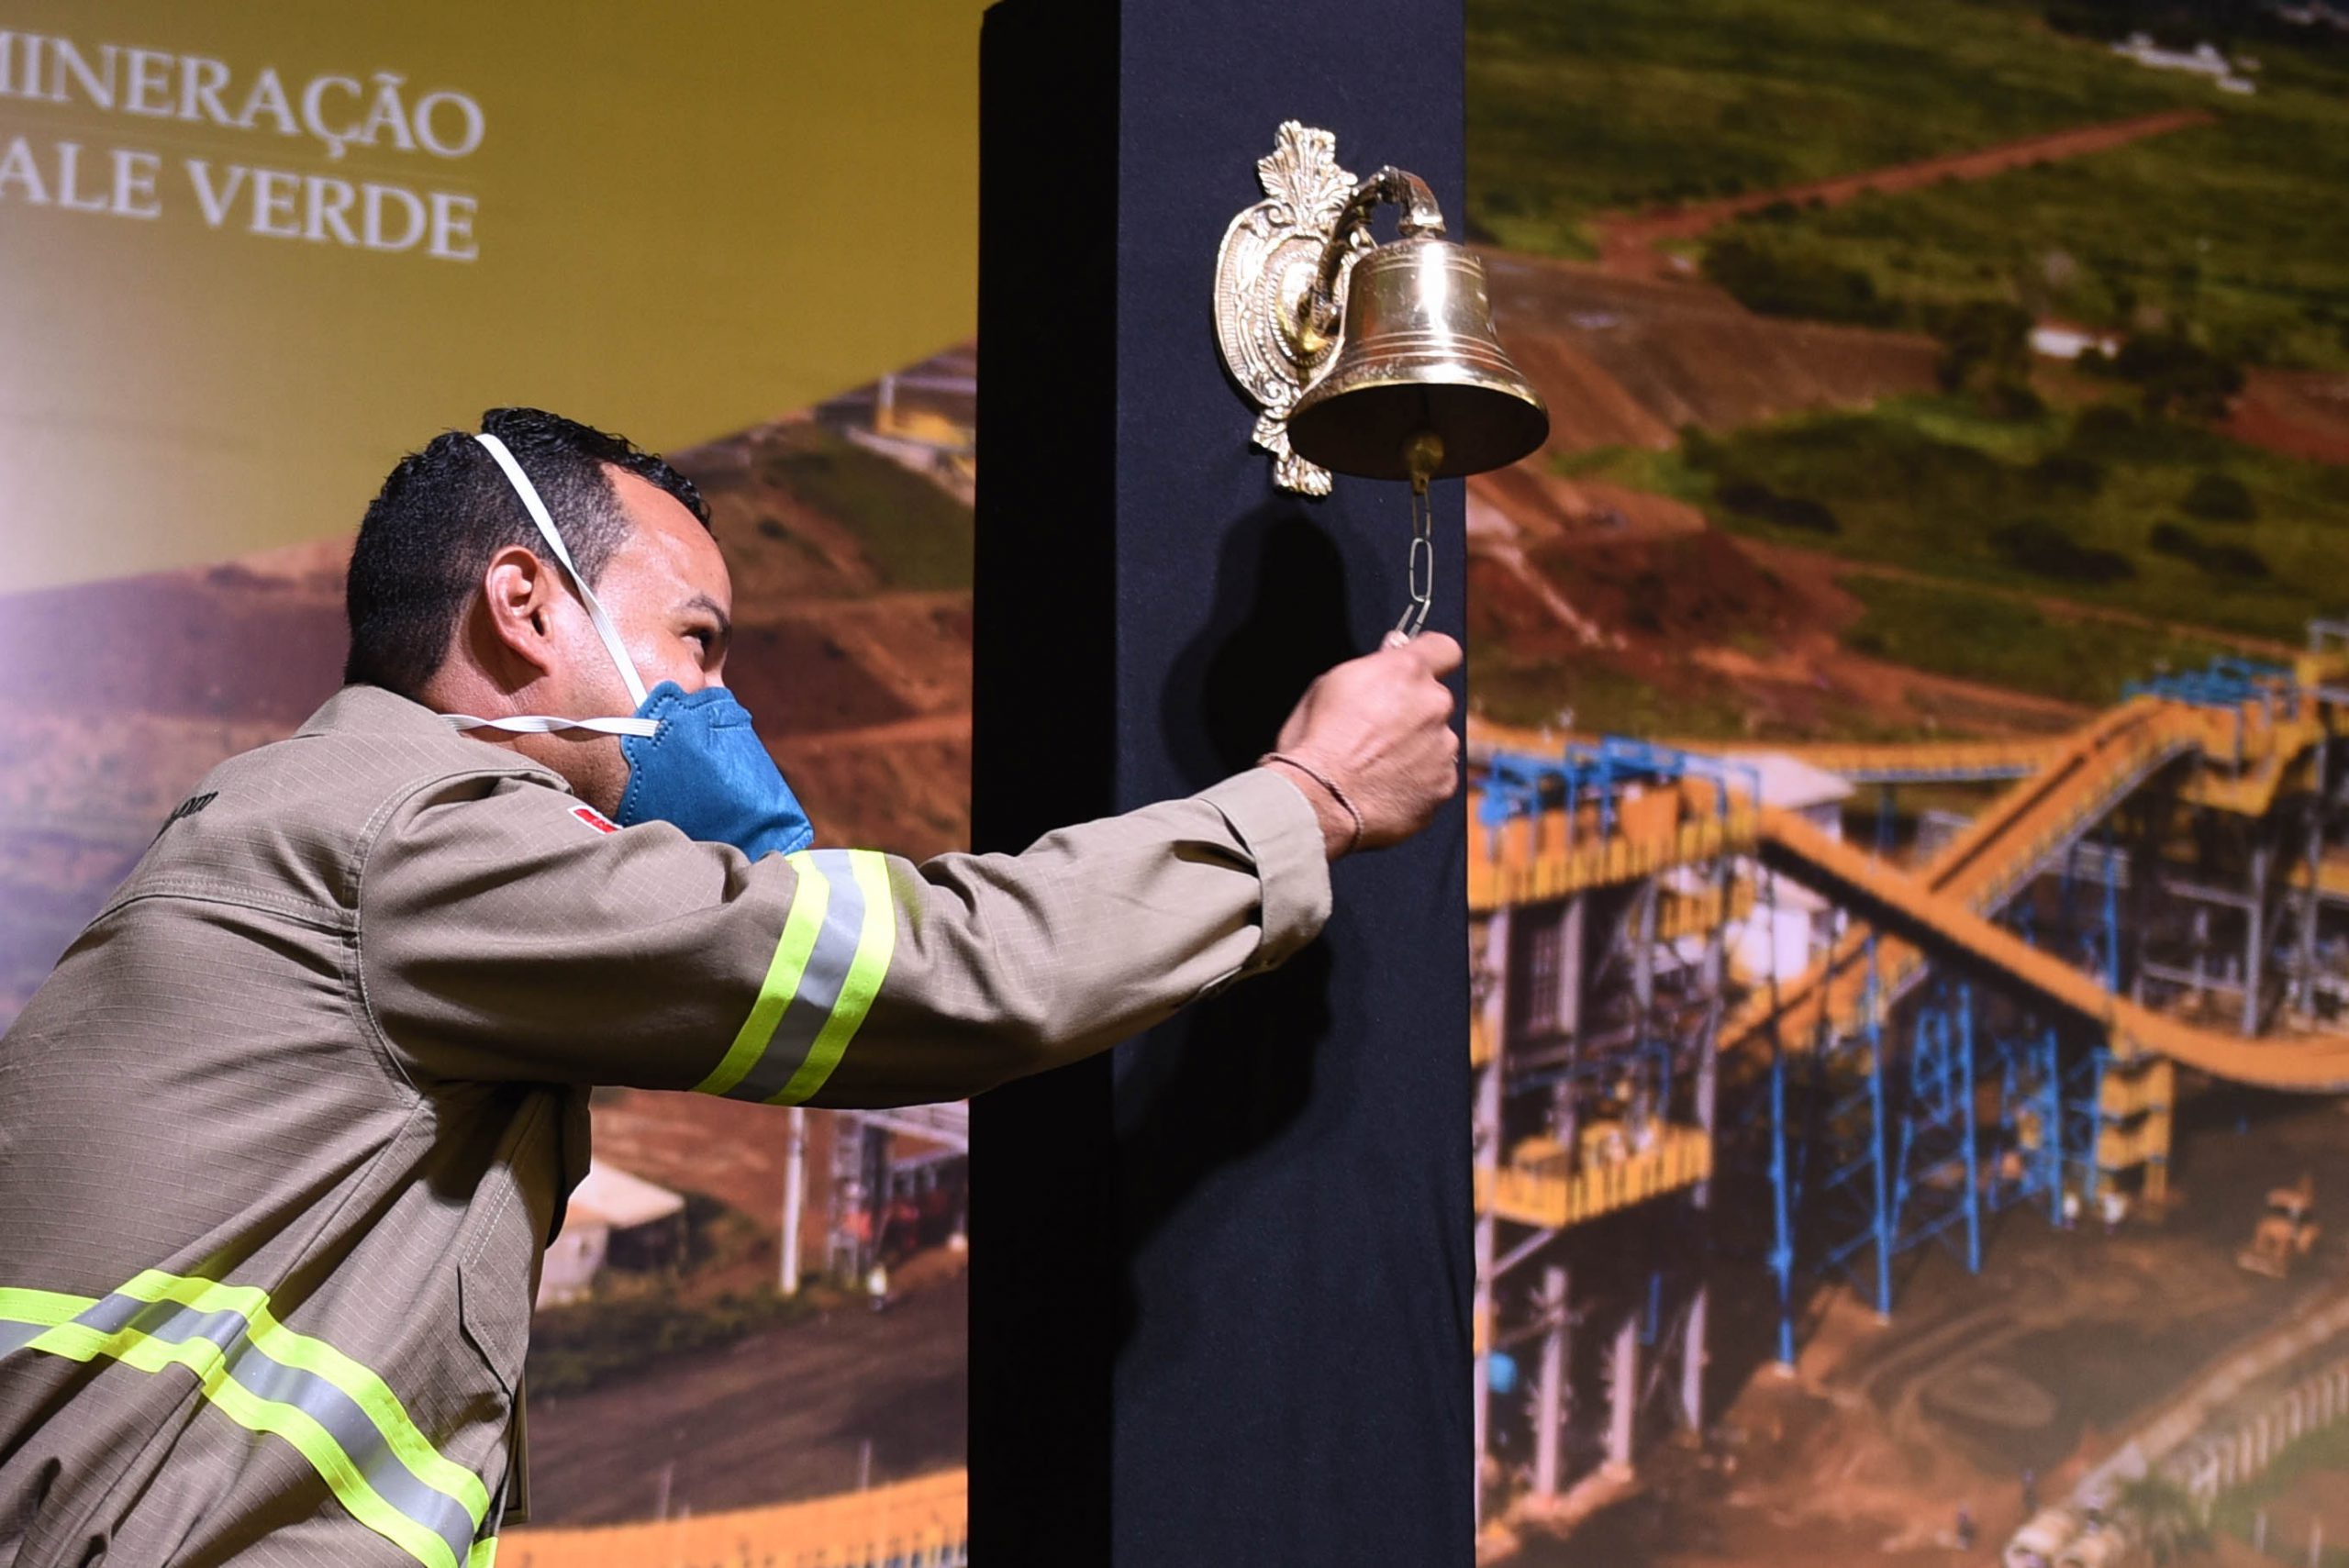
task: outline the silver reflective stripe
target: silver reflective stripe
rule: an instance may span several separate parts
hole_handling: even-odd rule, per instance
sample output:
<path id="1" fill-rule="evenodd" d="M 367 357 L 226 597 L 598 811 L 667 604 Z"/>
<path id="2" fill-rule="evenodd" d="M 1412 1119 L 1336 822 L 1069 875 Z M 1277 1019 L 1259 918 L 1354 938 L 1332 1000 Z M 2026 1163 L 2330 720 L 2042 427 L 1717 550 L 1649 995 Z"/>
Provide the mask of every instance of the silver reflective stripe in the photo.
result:
<path id="1" fill-rule="evenodd" d="M 248 1319 L 233 1309 L 206 1313 L 173 1301 L 150 1302 L 114 1293 L 73 1318 L 73 1323 L 106 1335 L 128 1328 L 164 1343 L 183 1344 L 200 1340 L 222 1350 L 228 1377 L 258 1397 L 296 1407 L 319 1422 L 384 1501 L 448 1543 L 454 1562 L 464 1563 L 477 1529 L 463 1504 L 417 1477 L 390 1448 L 376 1425 L 353 1400 L 317 1374 L 277 1362 L 247 1338 Z M 40 1325 L 0 1324 L 0 1352 L 17 1350 L 48 1329 Z"/>
<path id="2" fill-rule="evenodd" d="M 799 984 L 763 1054 L 737 1084 L 726 1091 L 727 1097 L 757 1102 L 766 1102 L 790 1084 L 834 1009 L 863 939 L 865 895 L 854 873 L 851 851 L 820 851 L 808 856 L 829 884 L 830 894 L 824 918 Z"/>

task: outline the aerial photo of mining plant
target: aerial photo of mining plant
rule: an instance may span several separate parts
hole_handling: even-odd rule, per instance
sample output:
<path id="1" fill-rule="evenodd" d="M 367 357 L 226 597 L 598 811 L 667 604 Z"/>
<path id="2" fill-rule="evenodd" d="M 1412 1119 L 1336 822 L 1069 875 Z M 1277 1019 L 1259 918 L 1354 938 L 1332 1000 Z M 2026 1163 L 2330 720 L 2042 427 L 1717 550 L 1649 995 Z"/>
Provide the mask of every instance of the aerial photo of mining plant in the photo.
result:
<path id="1" fill-rule="evenodd" d="M 1505 340 L 1553 410 L 1547 450 L 1470 486 L 1471 862 L 1478 1216 L 1477 1424 L 1482 1557 L 1527 1564 L 2349 1562 L 2349 853 L 2340 797 L 2348 752 L 2349 456 L 2349 8 L 2276 0 L 1943 0 L 1820 6 L 1786 0 L 1469 0 L 1469 210 Z"/>

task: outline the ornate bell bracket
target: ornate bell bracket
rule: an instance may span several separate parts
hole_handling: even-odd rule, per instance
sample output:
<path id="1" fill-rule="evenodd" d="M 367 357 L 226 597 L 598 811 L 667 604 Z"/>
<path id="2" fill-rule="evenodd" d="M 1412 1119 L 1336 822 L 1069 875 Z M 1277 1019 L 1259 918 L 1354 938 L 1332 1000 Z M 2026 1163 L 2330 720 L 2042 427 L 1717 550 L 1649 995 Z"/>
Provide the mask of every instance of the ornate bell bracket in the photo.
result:
<path id="1" fill-rule="evenodd" d="M 1290 120 L 1279 126 L 1275 150 L 1255 165 L 1265 197 L 1238 214 L 1227 229 L 1216 260 L 1215 316 L 1218 341 L 1227 371 L 1259 411 L 1252 440 L 1275 458 L 1275 482 L 1286 490 L 1316 496 L 1330 492 L 1331 473 L 1291 450 L 1286 418 L 1301 395 L 1327 370 L 1341 344 L 1341 305 L 1353 261 L 1372 247 L 1369 220 L 1382 203 L 1402 207 L 1401 232 L 1407 237 L 1443 234 L 1443 218 L 1429 187 L 1415 175 L 1386 166 L 1362 182 L 1335 161 L 1333 133 Z"/>

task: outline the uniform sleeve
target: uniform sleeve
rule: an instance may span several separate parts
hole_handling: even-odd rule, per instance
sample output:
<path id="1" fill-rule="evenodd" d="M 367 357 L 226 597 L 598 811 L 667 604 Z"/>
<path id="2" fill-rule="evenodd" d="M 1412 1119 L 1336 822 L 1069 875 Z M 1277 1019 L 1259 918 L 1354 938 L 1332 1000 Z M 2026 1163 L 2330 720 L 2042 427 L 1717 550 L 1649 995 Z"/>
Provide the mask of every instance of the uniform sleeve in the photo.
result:
<path id="1" fill-rule="evenodd" d="M 1097 1051 L 1246 974 L 1274 967 L 1319 932 L 1330 903 L 1321 832 L 1310 805 L 1279 774 L 1253 769 L 1195 795 L 1054 832 L 1018 855 L 945 854 L 921 864 L 868 851 L 816 851 L 750 861 L 729 847 L 696 842 L 660 822 L 614 831 L 568 795 L 532 781 L 458 781 L 420 793 L 393 812 L 362 862 L 358 964 L 365 1010 L 396 1061 L 417 1080 L 520 1080 L 688 1089 L 767 1103 L 874 1106 L 957 1098 Z"/>

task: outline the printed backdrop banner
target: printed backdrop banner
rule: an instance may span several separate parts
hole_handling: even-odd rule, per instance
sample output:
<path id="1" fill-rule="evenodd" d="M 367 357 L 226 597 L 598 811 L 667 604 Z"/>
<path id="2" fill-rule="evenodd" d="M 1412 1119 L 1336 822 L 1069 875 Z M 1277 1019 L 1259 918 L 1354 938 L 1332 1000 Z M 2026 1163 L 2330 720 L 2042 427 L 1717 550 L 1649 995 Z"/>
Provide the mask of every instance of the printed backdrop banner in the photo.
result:
<path id="1" fill-rule="evenodd" d="M 534 403 L 664 450 L 704 490 L 736 590 L 729 679 L 815 816 L 820 841 L 927 856 L 967 842 L 978 0 L 885 0 L 878 6 L 463 6 L 443 0 L 362 7 L 0 0 L 0 630 L 11 695 L 0 724 L 0 1029 L 6 1027 L 211 766 L 288 734 L 338 686 L 346 645 L 343 573 L 363 507 L 399 455 L 500 404 Z M 868 1547 L 963 1562 L 967 1111 L 949 1105 L 891 1121 L 610 1089 L 593 1106 L 595 1159 L 541 1271 L 529 1365 L 532 1520 L 505 1539 L 509 1562 L 557 1568 L 644 1561 L 869 1561 Z"/>
<path id="2" fill-rule="evenodd" d="M 785 6 L 710 0 L 679 15 L 610 3 L 490 8 L 443 0 L 327 9 L 279 0 L 228 6 L 7 0 L 0 8 L 0 592 L 122 574 L 343 532 L 397 453 L 500 401 L 537 403 L 668 446 L 794 409 L 967 335 L 974 307 L 976 0 L 896 0 L 860 6 Z"/>

